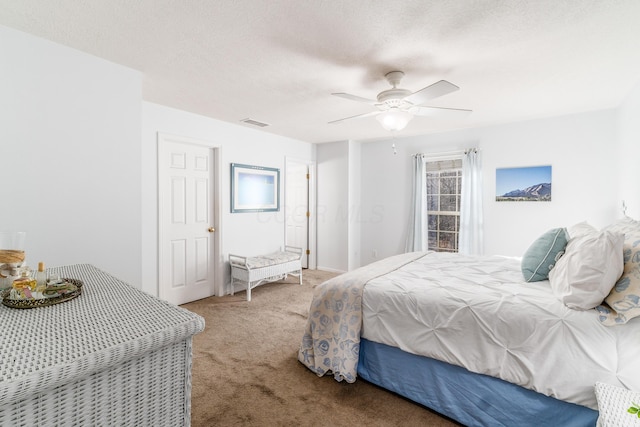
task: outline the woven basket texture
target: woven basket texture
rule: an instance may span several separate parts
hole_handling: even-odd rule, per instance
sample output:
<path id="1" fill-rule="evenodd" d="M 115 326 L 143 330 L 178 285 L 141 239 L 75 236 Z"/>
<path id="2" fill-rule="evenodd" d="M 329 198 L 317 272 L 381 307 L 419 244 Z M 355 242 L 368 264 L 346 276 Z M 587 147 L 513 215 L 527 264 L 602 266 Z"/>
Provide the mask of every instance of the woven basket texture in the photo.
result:
<path id="1" fill-rule="evenodd" d="M 232 266 L 232 273 L 234 278 L 246 282 L 252 282 L 275 277 L 281 276 L 288 273 L 297 272 L 301 270 L 301 260 L 296 260 L 279 264 L 271 265 L 250 269 L 245 269 L 234 266 Z"/>
<path id="2" fill-rule="evenodd" d="M 21 310 L 0 306 L 0 318 L 3 328 L 0 343 L 0 426 L 64 426 L 68 425 L 169 426 L 190 425 L 191 359 L 191 337 L 204 329 L 204 320 L 200 316 L 151 296 L 90 265 L 84 264 L 50 269 L 62 277 L 78 279 L 84 283 L 82 294 L 76 299 L 53 306 Z"/>

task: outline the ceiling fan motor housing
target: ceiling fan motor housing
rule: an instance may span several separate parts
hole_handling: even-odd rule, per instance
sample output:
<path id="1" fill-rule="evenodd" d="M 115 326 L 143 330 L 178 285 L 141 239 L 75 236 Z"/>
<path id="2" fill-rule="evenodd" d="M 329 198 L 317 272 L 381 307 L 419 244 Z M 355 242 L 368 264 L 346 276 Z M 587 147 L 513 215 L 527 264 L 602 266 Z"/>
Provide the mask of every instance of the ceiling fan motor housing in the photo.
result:
<path id="1" fill-rule="evenodd" d="M 407 104 L 403 99 L 412 93 L 411 91 L 404 89 L 396 88 L 405 74 L 401 71 L 391 71 L 384 76 L 392 87 L 392 88 L 381 92 L 377 95 L 377 99 L 380 103 L 384 103 L 387 108 L 397 108 Z"/>
<path id="2" fill-rule="evenodd" d="M 393 88 L 379 93 L 377 97 L 378 101 L 385 104 L 390 108 L 395 107 L 399 107 L 402 105 L 408 103 L 403 99 L 412 93 L 411 91 L 405 89 Z"/>

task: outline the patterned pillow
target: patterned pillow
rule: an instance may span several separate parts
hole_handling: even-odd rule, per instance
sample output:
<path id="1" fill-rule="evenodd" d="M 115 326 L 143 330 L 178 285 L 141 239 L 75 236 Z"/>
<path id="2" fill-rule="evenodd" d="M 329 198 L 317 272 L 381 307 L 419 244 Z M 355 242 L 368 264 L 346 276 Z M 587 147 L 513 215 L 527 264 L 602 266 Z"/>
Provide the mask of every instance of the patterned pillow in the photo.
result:
<path id="1" fill-rule="evenodd" d="M 565 228 L 557 228 L 548 231 L 534 241 L 524 254 L 521 263 L 521 269 L 524 277 L 527 282 L 531 282 L 540 281 L 548 279 L 550 271 L 558 260 L 563 254 L 568 241 L 568 235 Z"/>
<path id="2" fill-rule="evenodd" d="M 606 303 L 595 308 L 599 313 L 599 320 L 606 325 L 624 324 L 634 317 L 640 316 L 640 221 L 636 221 L 629 218 L 624 218 L 607 227 L 606 230 L 624 233 L 625 237 L 623 248 L 624 268 L 622 275 L 604 301 Z"/>
<path id="3" fill-rule="evenodd" d="M 640 393 L 630 391 L 623 388 L 603 383 L 597 382 L 595 385 L 595 392 L 598 404 L 599 414 L 597 425 L 599 427 L 636 426 L 640 426 Z"/>

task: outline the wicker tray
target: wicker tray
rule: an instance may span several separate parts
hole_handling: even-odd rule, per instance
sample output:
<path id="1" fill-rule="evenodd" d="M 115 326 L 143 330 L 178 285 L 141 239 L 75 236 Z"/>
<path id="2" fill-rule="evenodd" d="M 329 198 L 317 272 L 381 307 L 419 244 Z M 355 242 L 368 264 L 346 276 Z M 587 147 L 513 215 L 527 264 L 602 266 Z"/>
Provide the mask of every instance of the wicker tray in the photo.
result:
<path id="1" fill-rule="evenodd" d="M 27 309 L 50 306 L 71 300 L 77 297 L 81 294 L 83 284 L 80 280 L 68 278 L 61 279 L 66 283 L 73 285 L 76 289 L 66 293 L 41 299 L 13 299 L 9 298 L 11 289 L 6 289 L 0 293 L 0 297 L 2 300 L 2 304 L 10 308 Z"/>

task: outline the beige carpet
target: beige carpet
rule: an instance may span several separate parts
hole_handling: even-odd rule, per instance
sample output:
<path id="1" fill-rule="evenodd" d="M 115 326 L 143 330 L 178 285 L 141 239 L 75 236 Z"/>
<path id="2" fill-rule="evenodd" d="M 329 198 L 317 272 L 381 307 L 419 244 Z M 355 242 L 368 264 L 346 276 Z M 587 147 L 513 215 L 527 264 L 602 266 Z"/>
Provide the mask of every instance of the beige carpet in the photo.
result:
<path id="1" fill-rule="evenodd" d="M 336 275 L 316 270 L 303 270 L 303 286 L 297 285 L 297 278 L 289 277 L 286 281 L 262 285 L 252 291 L 252 302 L 245 302 L 245 291 L 232 296 L 207 298 L 182 306 L 204 317 L 206 321 L 205 331 L 194 337 L 192 407 L 192 427 L 229 426 L 455 426 L 456 424 L 414 403 L 359 379 L 353 384 L 339 383 L 329 376 L 319 378 L 297 361 L 297 351 L 304 327 L 312 294 L 312 286 Z"/>

